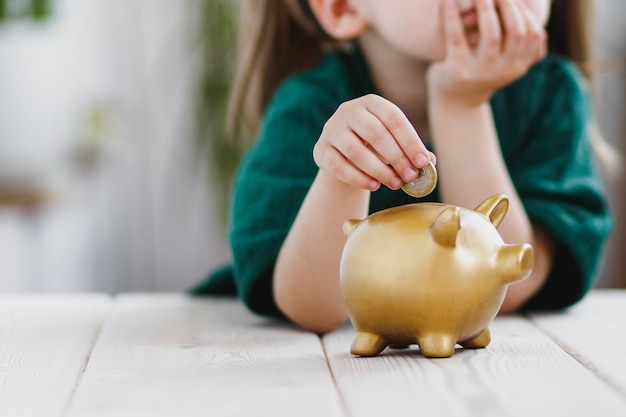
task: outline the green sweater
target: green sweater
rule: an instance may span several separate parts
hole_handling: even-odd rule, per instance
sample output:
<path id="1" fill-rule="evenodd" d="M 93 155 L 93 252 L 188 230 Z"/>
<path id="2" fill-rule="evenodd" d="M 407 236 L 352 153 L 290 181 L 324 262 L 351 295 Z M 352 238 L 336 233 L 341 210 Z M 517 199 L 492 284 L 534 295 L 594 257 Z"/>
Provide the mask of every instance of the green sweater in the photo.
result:
<path id="1" fill-rule="evenodd" d="M 555 259 L 547 283 L 526 305 L 526 309 L 558 309 L 572 304 L 581 299 L 592 284 L 597 265 L 612 224 L 601 182 L 596 170 L 587 132 L 590 102 L 584 81 L 574 65 L 562 57 L 550 55 L 534 66 L 523 78 L 496 93 L 491 102 L 502 151 L 512 179 L 530 219 L 550 232 L 556 241 Z M 251 310 L 259 314 L 280 315 L 272 296 L 272 273 L 278 253 L 318 170 L 312 156 L 312 150 L 326 122 L 342 102 L 378 91 L 371 81 L 366 63 L 358 51 L 329 53 L 317 67 L 291 77 L 282 84 L 267 107 L 258 138 L 239 166 L 234 185 L 231 212 L 230 236 L 233 264 L 212 273 L 192 291 L 196 294 L 236 293 Z M 370 212 L 417 201 L 401 191 L 393 191 L 383 186 L 371 195 Z M 436 201 L 439 197 L 436 191 L 420 201 Z"/>

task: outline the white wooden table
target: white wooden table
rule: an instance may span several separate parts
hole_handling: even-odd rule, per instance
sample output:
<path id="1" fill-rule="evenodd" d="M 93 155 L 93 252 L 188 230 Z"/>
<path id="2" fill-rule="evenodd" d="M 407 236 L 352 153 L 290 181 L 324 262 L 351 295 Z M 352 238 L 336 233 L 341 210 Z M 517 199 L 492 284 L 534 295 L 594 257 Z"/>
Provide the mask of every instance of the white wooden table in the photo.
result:
<path id="1" fill-rule="evenodd" d="M 289 324 L 252 315 L 237 300 L 220 298 L 193 299 L 181 294 L 129 294 L 112 298 L 105 295 L 0 295 L 0 417 L 186 416 L 343 416 L 534 416 L 626 416 L 626 290 L 597 290 L 573 308 L 561 313 L 497 318 L 491 326 L 492 342 L 485 350 L 458 350 L 451 359 L 425 359 L 415 346 L 407 350 L 387 350 L 374 358 L 355 358 L 348 353 L 354 329 L 348 324 L 338 331 L 321 338 Z"/>

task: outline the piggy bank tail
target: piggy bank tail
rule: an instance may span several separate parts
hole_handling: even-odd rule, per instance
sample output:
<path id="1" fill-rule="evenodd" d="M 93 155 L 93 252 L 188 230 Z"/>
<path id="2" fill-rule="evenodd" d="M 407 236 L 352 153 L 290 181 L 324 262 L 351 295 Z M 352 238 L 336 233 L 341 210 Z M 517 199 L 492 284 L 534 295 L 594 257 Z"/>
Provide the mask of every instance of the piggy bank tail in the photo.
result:
<path id="1" fill-rule="evenodd" d="M 532 247 L 528 244 L 515 244 L 511 245 L 506 245 L 500 249 L 497 255 L 497 265 L 504 284 L 508 284 L 525 279 L 529 276 L 532 270 L 534 262 L 534 252 Z"/>

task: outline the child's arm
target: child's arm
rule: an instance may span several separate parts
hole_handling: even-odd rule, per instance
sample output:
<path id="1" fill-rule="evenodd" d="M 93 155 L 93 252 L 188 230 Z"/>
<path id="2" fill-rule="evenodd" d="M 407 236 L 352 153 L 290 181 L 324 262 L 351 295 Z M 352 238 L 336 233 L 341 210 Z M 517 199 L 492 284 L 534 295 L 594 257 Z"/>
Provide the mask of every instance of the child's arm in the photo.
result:
<path id="1" fill-rule="evenodd" d="M 553 253 L 551 236 L 531 224 L 510 177 L 501 152 L 495 125 L 488 100 L 495 90 L 515 80 L 525 73 L 529 67 L 545 54 L 545 35 L 541 26 L 525 13 L 521 7 L 507 1 L 498 1 L 501 23 L 495 8 L 487 1 L 478 1 L 477 5 L 479 18 L 480 42 L 473 50 L 467 45 L 462 25 L 454 3 L 444 9 L 444 19 L 448 50 L 446 60 L 432 66 L 429 73 L 429 116 L 433 143 L 438 154 L 440 194 L 444 202 L 466 207 L 475 207 L 484 196 L 500 193 L 508 194 L 510 203 L 508 213 L 499 230 L 505 242 L 530 242 L 535 250 L 535 263 L 533 272 L 527 280 L 510 287 L 502 311 L 514 311 L 541 288 L 549 273 Z"/>
<path id="2" fill-rule="evenodd" d="M 282 246 L 274 270 L 274 299 L 280 310 L 293 321 L 308 330 L 320 333 L 325 333 L 336 329 L 346 320 L 347 316 L 341 293 L 338 274 L 341 254 L 345 240 L 342 231 L 342 224 L 348 218 L 364 218 L 367 214 L 369 199 L 369 191 L 358 189 L 338 181 L 320 169 L 307 195 L 285 241 Z"/>
<path id="3" fill-rule="evenodd" d="M 455 106 L 440 102 L 432 105 L 431 127 L 435 146 L 438 151 L 439 177 L 440 195 L 443 201 L 465 207 L 475 207 L 483 196 L 503 193 L 509 195 L 509 210 L 498 230 L 506 243 L 527 242 L 532 244 L 535 254 L 534 270 L 528 279 L 509 287 L 502 311 L 509 312 L 516 310 L 541 288 L 551 268 L 552 250 L 552 241 L 550 236 L 539 228 L 531 224 L 509 175 L 500 151 L 490 109 L 487 104 L 471 110 L 455 108 Z"/>
<path id="4" fill-rule="evenodd" d="M 339 285 L 339 263 L 345 240 L 341 229 L 346 219 L 367 217 L 370 191 L 378 189 L 381 183 L 393 189 L 399 189 L 405 181 L 413 181 L 417 176 L 417 169 L 426 166 L 435 157 L 428 152 L 410 123 L 398 107 L 381 97 L 369 95 L 342 104 L 325 125 L 314 151 L 314 158 L 320 169 L 281 248 L 274 270 L 274 298 L 281 311 L 293 321 L 306 329 L 322 333 L 334 330 L 346 320 L 346 313 Z"/>

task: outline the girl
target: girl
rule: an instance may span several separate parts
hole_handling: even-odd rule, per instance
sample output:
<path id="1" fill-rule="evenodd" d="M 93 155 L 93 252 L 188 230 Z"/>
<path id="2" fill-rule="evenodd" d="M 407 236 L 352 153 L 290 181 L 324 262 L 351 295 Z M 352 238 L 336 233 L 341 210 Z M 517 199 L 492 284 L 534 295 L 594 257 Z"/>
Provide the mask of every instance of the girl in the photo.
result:
<path id="1" fill-rule="evenodd" d="M 235 181 L 230 238 L 234 265 L 211 276 L 196 292 L 208 292 L 234 280 L 239 295 L 251 310 L 262 314 L 283 315 L 308 330 L 322 333 L 337 329 L 347 318 L 339 286 L 339 264 L 344 240 L 342 222 L 388 207 L 417 201 L 398 189 L 418 176 L 418 170 L 436 161 L 439 174 L 438 189 L 422 201 L 438 201 L 473 208 L 488 195 L 503 193 L 510 197 L 509 211 L 499 230 L 505 242 L 530 242 L 535 249 L 535 264 L 531 277 L 510 287 L 501 312 L 512 312 L 522 308 L 561 308 L 579 300 L 589 288 L 612 222 L 594 165 L 587 130 L 590 102 L 585 85 L 585 67 L 577 68 L 571 61 L 583 64 L 587 58 L 584 0 L 295 0 L 249 0 L 249 33 L 231 108 L 231 126 L 244 121 L 257 138 L 242 162 Z"/>

